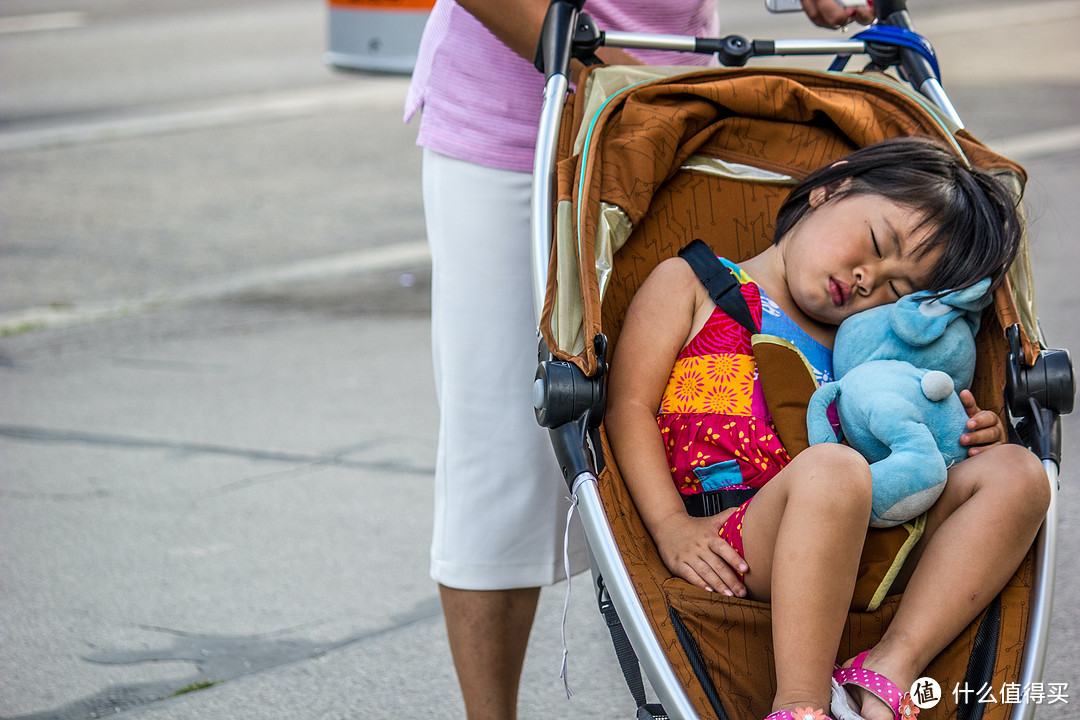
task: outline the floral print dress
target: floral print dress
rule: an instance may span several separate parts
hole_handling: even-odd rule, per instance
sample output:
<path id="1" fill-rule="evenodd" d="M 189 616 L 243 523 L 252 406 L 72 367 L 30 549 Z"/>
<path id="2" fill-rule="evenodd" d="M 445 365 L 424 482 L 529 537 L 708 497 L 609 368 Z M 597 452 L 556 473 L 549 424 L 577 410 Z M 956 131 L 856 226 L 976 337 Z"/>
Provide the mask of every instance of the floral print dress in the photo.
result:
<path id="1" fill-rule="evenodd" d="M 718 307 L 695 337 L 679 353 L 661 401 L 657 421 L 664 440 L 673 480 L 680 493 L 688 495 L 714 490 L 759 488 L 777 474 L 790 459 L 774 428 L 758 378 L 750 333 Z M 793 343 L 807 358 L 820 383 L 831 380 L 831 352 L 796 326 L 762 290 L 738 266 L 721 259 L 736 275 L 751 313 L 764 334 L 776 335 Z"/>

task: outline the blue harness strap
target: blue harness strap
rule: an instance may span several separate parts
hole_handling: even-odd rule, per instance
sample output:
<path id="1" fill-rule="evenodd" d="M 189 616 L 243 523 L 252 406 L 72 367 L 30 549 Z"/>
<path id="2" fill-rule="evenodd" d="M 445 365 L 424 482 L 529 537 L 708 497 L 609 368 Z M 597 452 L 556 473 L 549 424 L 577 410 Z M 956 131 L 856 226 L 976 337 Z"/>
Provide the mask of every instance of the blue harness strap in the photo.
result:
<path id="1" fill-rule="evenodd" d="M 936 79 L 940 82 L 941 78 L 939 64 L 935 52 L 930 42 L 923 36 L 909 29 L 888 25 L 875 25 L 851 37 L 855 39 L 868 43 L 872 42 L 910 49 L 918 53 L 928 61 Z M 839 55 L 830 67 L 831 71 L 842 71 L 851 55 Z"/>

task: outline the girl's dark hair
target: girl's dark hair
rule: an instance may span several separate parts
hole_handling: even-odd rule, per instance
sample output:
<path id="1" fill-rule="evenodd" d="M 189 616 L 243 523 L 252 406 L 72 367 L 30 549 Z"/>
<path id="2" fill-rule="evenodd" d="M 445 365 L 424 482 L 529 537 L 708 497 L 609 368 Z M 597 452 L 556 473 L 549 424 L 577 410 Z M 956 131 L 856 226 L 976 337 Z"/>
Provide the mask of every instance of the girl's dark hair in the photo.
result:
<path id="1" fill-rule="evenodd" d="M 1002 280 L 1020 247 L 1022 228 L 1016 207 L 1017 201 L 1006 187 L 990 174 L 967 166 L 959 155 L 930 139 L 913 137 L 887 140 L 857 150 L 837 162 L 813 172 L 793 189 L 778 212 L 773 242 L 777 244 L 810 210 L 809 197 L 813 189 L 825 186 L 831 199 L 860 194 L 880 195 L 921 215 L 919 227 L 929 227 L 929 234 L 916 250 L 917 257 L 922 257 L 932 249 L 940 247 L 943 253 L 933 272 L 927 289 L 933 292 L 965 288 L 989 276 L 995 288 Z"/>

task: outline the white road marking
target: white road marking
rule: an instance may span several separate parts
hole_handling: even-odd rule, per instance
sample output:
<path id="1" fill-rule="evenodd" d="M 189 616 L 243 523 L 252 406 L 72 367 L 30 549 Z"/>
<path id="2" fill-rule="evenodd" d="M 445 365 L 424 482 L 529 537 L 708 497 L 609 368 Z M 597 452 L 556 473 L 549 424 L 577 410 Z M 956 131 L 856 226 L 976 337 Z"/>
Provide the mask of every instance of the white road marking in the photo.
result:
<path id="1" fill-rule="evenodd" d="M 351 275 L 362 275 L 412 267 L 431 262 L 427 242 L 422 240 L 378 247 L 234 275 L 203 283 L 143 297 L 108 301 L 79 303 L 57 307 L 47 306 L 0 314 L 0 335 L 80 324 L 134 315 L 197 301 L 210 301 L 257 289 L 302 281 Z"/>
<path id="2" fill-rule="evenodd" d="M 1071 152 L 1080 149 L 1080 124 L 1068 127 L 1058 128 L 1015 136 L 987 142 L 990 147 L 1005 157 L 1021 162 L 1041 157 Z"/>
<path id="3" fill-rule="evenodd" d="M 86 26 L 87 17 L 86 12 L 74 12 L 58 12 L 16 16 L 0 17 L 0 35 L 30 32 L 71 29 Z"/>
<path id="4" fill-rule="evenodd" d="M 336 110 L 403 108 L 408 81 L 401 78 L 364 78 L 353 84 L 341 84 L 263 95 L 233 97 L 209 106 L 159 114 L 143 115 L 49 128 L 0 133 L 0 151 L 31 150 L 232 126 L 313 116 Z"/>

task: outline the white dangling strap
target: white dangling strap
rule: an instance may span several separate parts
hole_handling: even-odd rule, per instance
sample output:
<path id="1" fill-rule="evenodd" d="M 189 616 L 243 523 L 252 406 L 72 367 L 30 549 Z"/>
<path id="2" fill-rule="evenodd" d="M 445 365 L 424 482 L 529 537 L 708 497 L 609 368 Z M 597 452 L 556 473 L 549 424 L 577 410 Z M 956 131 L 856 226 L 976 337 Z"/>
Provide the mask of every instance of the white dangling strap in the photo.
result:
<path id="1" fill-rule="evenodd" d="M 575 480 L 569 499 L 570 505 L 568 510 L 564 532 L 564 542 L 563 557 L 567 588 L 564 603 L 561 632 L 562 640 L 562 664 L 560 676 L 563 681 L 567 699 L 571 698 L 573 694 L 568 678 L 568 649 L 566 635 L 566 627 L 568 611 L 571 595 L 571 566 L 569 554 L 569 538 L 571 521 L 578 504 L 577 492 L 583 482 L 591 478 L 588 473 L 584 473 Z"/>

